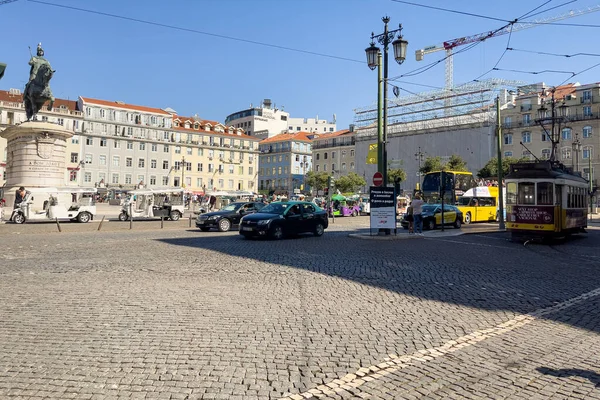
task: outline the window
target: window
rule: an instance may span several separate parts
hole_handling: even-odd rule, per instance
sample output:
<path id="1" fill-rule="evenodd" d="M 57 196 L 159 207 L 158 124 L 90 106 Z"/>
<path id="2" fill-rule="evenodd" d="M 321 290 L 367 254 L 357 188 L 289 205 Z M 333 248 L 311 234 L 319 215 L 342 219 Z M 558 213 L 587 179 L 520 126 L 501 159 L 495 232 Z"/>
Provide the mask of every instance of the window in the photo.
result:
<path id="1" fill-rule="evenodd" d="M 232 174 L 234 173 L 234 167 L 233 165 L 229 165 L 229 173 Z"/>
<path id="2" fill-rule="evenodd" d="M 151 160 L 151 164 L 150 168 L 155 169 L 157 168 L 157 160 L 153 159 Z"/>
<path id="3" fill-rule="evenodd" d="M 151 151 L 153 152 L 157 152 L 157 144 L 153 143 L 152 145 L 151 143 Z"/>
<path id="4" fill-rule="evenodd" d="M 197 172 L 203 172 L 203 164 L 201 163 L 197 163 Z"/>
<path id="5" fill-rule="evenodd" d="M 126 150 L 133 150 L 133 142 L 127 142 L 126 148 L 128 149 Z"/>
<path id="6" fill-rule="evenodd" d="M 71 159 L 71 163 L 77 163 L 78 161 L 78 153 L 71 153 L 70 157 Z"/>
<path id="7" fill-rule="evenodd" d="M 131 184 L 132 182 L 132 178 L 131 174 L 126 174 L 125 177 L 125 184 Z"/>
<path id="8" fill-rule="evenodd" d="M 99 165 L 106 165 L 107 163 L 106 155 L 100 155 L 99 158 Z"/>
<path id="9" fill-rule="evenodd" d="M 202 178 L 197 178 L 197 185 L 195 186 L 199 187 L 202 187 Z"/>
<path id="10" fill-rule="evenodd" d="M 175 154 L 181 154 L 181 148 L 180 146 L 176 146 L 175 149 Z"/>
<path id="11" fill-rule="evenodd" d="M 228 180 L 228 187 L 229 189 L 233 189 L 234 187 L 234 180 L 230 180 L 232 179 Z"/>
<path id="12" fill-rule="evenodd" d="M 512 134 L 505 134 L 504 137 L 504 144 L 507 145 L 512 145 Z"/>
<path id="13" fill-rule="evenodd" d="M 119 182 L 119 174 L 112 174 L 112 184 L 118 184 Z"/>
<path id="14" fill-rule="evenodd" d="M 532 157 L 531 156 L 531 152 L 529 150 L 525 150 L 522 153 L 522 157 L 525 159 L 529 159 L 530 161 Z"/>
<path id="15" fill-rule="evenodd" d="M 75 170 L 71 170 L 69 173 L 69 181 L 72 182 L 76 182 L 77 180 L 77 171 Z"/>
<path id="16" fill-rule="evenodd" d="M 554 205 L 553 188 L 553 183 L 549 182 L 537 182 L 537 205 Z"/>
<path id="17" fill-rule="evenodd" d="M 564 128 L 561 133 L 561 136 L 563 140 L 571 140 L 572 138 L 572 132 L 570 128 Z"/>
<path id="18" fill-rule="evenodd" d="M 523 125 L 526 126 L 530 125 L 531 121 L 531 114 L 523 114 Z"/>
<path id="19" fill-rule="evenodd" d="M 76 135 L 72 137 L 71 142 L 73 144 L 79 144 L 79 136 L 76 136 Z"/>
<path id="20" fill-rule="evenodd" d="M 166 185 L 165 186 L 169 184 L 169 180 L 168 176 L 163 176 L 162 179 L 162 185 Z"/>
<path id="21" fill-rule="evenodd" d="M 166 154 L 167 153 L 169 152 L 169 147 L 168 145 L 164 145 L 163 150 Z"/>
<path id="22" fill-rule="evenodd" d="M 194 150 L 190 147 L 188 148 L 186 148 L 186 154 L 188 155 L 192 155 L 192 150 Z"/>
<path id="23" fill-rule="evenodd" d="M 139 150 L 144 151 L 145 151 L 146 145 L 145 147 L 145 143 L 140 143 L 139 146 Z"/>
<path id="24" fill-rule="evenodd" d="M 527 131 L 526 131 L 522 133 L 522 142 L 525 143 L 531 143 L 531 132 Z"/>
<path id="25" fill-rule="evenodd" d="M 331 158 L 334 159 L 335 159 L 336 152 L 334 151 L 332 151 L 331 154 Z"/>
<path id="26" fill-rule="evenodd" d="M 353 157 L 355 156 L 355 150 L 350 150 L 350 156 Z"/>
<path id="27" fill-rule="evenodd" d="M 513 155 L 514 154 L 510 151 L 506 151 L 508 152 L 504 152 L 504 157 L 512 157 Z"/>
<path id="28" fill-rule="evenodd" d="M 504 118 L 504 127 L 509 128 L 511 127 L 512 123 L 512 118 L 509 116 L 505 117 Z"/>
<path id="29" fill-rule="evenodd" d="M 91 172 L 85 172 L 84 177 L 84 182 L 89 183 L 91 183 L 92 179 L 92 175 Z"/>
<path id="30" fill-rule="evenodd" d="M 156 176 L 150 176 L 150 185 L 156 185 Z"/>
<path id="31" fill-rule="evenodd" d="M 592 115 L 592 111 L 591 106 L 584 106 L 583 109 L 583 115 L 587 117 L 591 117 Z"/>
<path id="32" fill-rule="evenodd" d="M 214 170 L 214 164 L 208 164 L 208 172 L 213 172 Z"/>
<path id="33" fill-rule="evenodd" d="M 583 149 L 583 158 L 585 159 L 589 159 L 593 157 L 592 150 L 592 146 L 584 146 Z"/>
<path id="34" fill-rule="evenodd" d="M 523 182 L 518 183 L 518 204 L 524 204 L 535 205 L 535 183 Z"/>
<path id="35" fill-rule="evenodd" d="M 93 138 L 89 137 L 87 138 L 86 139 L 86 145 L 91 146 L 93 146 Z"/>
<path id="36" fill-rule="evenodd" d="M 88 164 L 92 164 L 92 154 L 86 154 L 85 157 L 85 163 Z"/>
<path id="37" fill-rule="evenodd" d="M 165 170 L 169 169 L 169 161 L 165 160 L 163 160 L 162 167 L 163 170 Z"/>
<path id="38" fill-rule="evenodd" d="M 551 150 L 549 149 L 542 149 L 541 156 L 542 159 L 548 159 L 550 158 Z"/>
<path id="39" fill-rule="evenodd" d="M 541 141 L 543 142 L 550 141 L 549 135 L 546 132 L 542 132 L 541 135 Z"/>
<path id="40" fill-rule="evenodd" d="M 324 153 L 324 157 L 322 158 L 327 159 L 328 157 L 328 153 Z"/>
<path id="41" fill-rule="evenodd" d="M 121 148 L 121 142 L 117 140 L 115 140 L 114 143 L 114 148 Z"/>
<path id="42" fill-rule="evenodd" d="M 583 138 L 591 138 L 592 136 L 592 126 L 587 126 L 583 127 Z"/>
<path id="43" fill-rule="evenodd" d="M 141 158 L 138 161 L 138 168 L 145 168 L 145 159 Z"/>
<path id="44" fill-rule="evenodd" d="M 126 160 L 126 167 L 132 167 L 133 164 L 132 159 L 131 157 L 127 157 Z"/>
<path id="45" fill-rule="evenodd" d="M 99 182 L 106 183 L 106 174 L 102 172 L 99 172 L 98 177 Z"/>
<path id="46" fill-rule="evenodd" d="M 107 139 L 103 138 L 101 139 L 100 140 L 100 147 L 106 147 L 107 145 Z"/>
<path id="47" fill-rule="evenodd" d="M 112 164 L 115 167 L 119 167 L 120 165 L 120 157 L 118 156 L 114 156 L 113 155 Z"/>
<path id="48" fill-rule="evenodd" d="M 203 156 L 203 150 L 202 148 L 198 148 L 197 151 L 197 155 L 199 156 Z"/>
<path id="49" fill-rule="evenodd" d="M 250 166 L 248 171 L 249 171 L 248 173 L 249 175 L 253 175 L 253 167 Z"/>
<path id="50" fill-rule="evenodd" d="M 224 186 L 224 181 L 223 179 L 219 179 L 218 182 L 218 184 L 219 188 L 223 188 Z"/>
<path id="51" fill-rule="evenodd" d="M 341 169 L 342 171 L 346 171 L 347 167 L 346 169 L 346 163 L 342 163 L 341 165 Z"/>
<path id="52" fill-rule="evenodd" d="M 571 148 L 569 147 L 564 147 L 566 148 L 562 148 L 561 152 L 561 156 L 563 160 L 571 159 Z"/>

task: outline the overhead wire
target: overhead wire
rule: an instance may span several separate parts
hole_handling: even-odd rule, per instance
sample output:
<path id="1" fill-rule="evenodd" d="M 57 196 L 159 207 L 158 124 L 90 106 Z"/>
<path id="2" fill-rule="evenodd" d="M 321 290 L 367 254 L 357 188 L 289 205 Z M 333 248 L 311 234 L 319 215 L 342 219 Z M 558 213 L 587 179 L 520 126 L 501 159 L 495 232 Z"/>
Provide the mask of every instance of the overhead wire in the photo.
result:
<path id="1" fill-rule="evenodd" d="M 146 20 L 93 10 L 77 7 L 59 4 L 38 0 L 27 0 L 30 2 L 55 7 L 104 16 L 119 19 L 150 25 L 176 30 L 229 40 L 284 50 L 317 56 L 352 62 L 364 64 L 366 62 L 344 57 L 321 53 L 284 46 L 278 45 L 230 36 L 208 32 L 198 30 L 189 28 Z"/>
<path id="2" fill-rule="evenodd" d="M 505 22 L 509 22 L 508 20 L 477 14 L 444 8 L 425 5 L 411 2 L 403 0 L 391 0 L 398 3 L 400 3 L 420 7 L 424 8 L 431 9 L 453 13 L 469 16 L 487 19 Z"/>
<path id="3" fill-rule="evenodd" d="M 600 54 L 590 53 L 581 53 L 565 54 L 561 54 L 545 52 L 530 50 L 512 48 L 508 48 L 509 51 L 523 52 L 528 53 L 535 54 L 552 56 L 569 58 L 573 57 L 582 56 L 596 57 L 600 57 Z"/>

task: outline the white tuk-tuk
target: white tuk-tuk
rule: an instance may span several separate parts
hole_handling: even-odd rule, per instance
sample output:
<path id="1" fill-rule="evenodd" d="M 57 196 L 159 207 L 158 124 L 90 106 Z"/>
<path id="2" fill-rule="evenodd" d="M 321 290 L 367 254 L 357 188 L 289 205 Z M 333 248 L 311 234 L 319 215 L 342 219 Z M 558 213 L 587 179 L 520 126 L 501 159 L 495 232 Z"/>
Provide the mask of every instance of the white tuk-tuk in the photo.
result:
<path id="1" fill-rule="evenodd" d="M 171 187 L 173 188 L 154 188 L 134 190 L 128 192 L 128 196 L 123 204 L 121 212 L 118 220 L 125 221 L 131 217 L 136 218 L 144 218 L 165 217 L 175 221 L 179 220 L 184 213 L 184 188 Z"/>
<path id="2" fill-rule="evenodd" d="M 67 219 L 84 223 L 86 223 L 93 219 L 96 213 L 95 197 L 98 189 L 92 188 L 64 187 L 48 187 L 46 188 L 32 188 L 26 191 L 26 194 L 23 200 L 13 211 L 10 220 L 20 225 L 26 221 L 61 220 Z"/>

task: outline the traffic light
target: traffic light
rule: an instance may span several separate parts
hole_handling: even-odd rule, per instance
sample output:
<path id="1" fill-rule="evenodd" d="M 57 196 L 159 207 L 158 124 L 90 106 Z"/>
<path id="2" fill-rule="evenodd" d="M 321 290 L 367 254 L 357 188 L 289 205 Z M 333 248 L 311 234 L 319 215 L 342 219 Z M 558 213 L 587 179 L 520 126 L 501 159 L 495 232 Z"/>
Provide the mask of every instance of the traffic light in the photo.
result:
<path id="1" fill-rule="evenodd" d="M 335 178 L 333 176 L 329 176 L 328 179 L 328 186 L 329 188 L 333 188 L 335 185 Z"/>
<path id="2" fill-rule="evenodd" d="M 324 188 L 324 194 L 326 197 L 329 193 L 329 188 Z"/>

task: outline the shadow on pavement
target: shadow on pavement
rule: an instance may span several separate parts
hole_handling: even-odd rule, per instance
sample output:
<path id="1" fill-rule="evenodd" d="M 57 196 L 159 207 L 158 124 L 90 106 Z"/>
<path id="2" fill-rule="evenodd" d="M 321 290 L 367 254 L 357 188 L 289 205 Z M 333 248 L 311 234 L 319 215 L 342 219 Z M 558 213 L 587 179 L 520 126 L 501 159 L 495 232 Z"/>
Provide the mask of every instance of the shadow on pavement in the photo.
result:
<path id="1" fill-rule="evenodd" d="M 543 374 L 561 378 L 562 377 L 570 377 L 574 376 L 581 377 L 587 379 L 597 387 L 600 387 L 600 375 L 594 371 L 590 370 L 576 369 L 553 369 L 545 367 L 539 367 L 535 370 Z"/>

